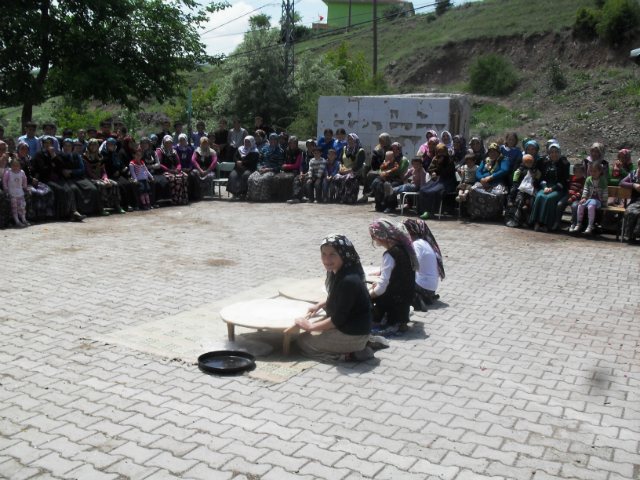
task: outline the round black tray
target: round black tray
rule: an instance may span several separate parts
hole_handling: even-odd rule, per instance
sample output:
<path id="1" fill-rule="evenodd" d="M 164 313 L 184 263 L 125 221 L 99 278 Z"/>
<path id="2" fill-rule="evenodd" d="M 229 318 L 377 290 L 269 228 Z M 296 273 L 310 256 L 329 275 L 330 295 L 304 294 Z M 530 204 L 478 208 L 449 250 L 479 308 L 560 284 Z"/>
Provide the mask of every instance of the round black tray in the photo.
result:
<path id="1" fill-rule="evenodd" d="M 228 374 L 250 369 L 255 365 L 255 357 L 248 353 L 240 351 L 232 351 L 227 350 L 223 351 L 214 351 L 203 354 L 198 357 L 198 364 L 200 369 L 206 372 Z"/>

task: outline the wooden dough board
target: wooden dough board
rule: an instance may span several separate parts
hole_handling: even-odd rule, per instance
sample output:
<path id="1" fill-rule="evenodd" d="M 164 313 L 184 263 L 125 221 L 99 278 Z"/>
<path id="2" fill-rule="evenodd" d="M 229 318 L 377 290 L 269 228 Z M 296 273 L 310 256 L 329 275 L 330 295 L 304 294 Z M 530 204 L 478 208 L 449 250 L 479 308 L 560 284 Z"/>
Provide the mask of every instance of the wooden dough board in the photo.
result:
<path id="1" fill-rule="evenodd" d="M 283 347 L 283 354 L 288 357 L 290 350 L 290 343 L 291 335 L 300 333 L 300 329 L 295 323 L 295 319 L 306 316 L 310 305 L 308 302 L 293 300 L 286 298 L 277 298 L 273 299 L 261 299 L 244 301 L 229 306 L 220 311 L 220 316 L 227 325 L 228 331 L 228 337 L 230 341 L 235 341 L 235 325 L 254 329 L 284 332 Z M 309 320 L 313 322 L 318 321 L 325 317 L 316 317 Z"/>

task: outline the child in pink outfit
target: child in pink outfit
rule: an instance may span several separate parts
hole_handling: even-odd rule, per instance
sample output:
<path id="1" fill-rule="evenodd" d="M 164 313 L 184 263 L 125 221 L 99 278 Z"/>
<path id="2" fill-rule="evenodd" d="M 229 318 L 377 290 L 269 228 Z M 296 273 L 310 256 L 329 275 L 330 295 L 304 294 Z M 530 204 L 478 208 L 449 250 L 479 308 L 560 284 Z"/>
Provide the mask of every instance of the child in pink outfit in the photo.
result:
<path id="1" fill-rule="evenodd" d="M 139 148 L 134 152 L 134 159 L 130 162 L 129 167 L 131 174 L 131 178 L 134 184 L 138 185 L 140 193 L 141 202 L 144 210 L 148 210 L 153 209 L 150 200 L 150 195 L 152 191 L 149 182 L 153 182 L 155 181 L 152 175 L 147 168 L 143 158 L 143 150 Z"/>
<path id="2" fill-rule="evenodd" d="M 28 189 L 26 176 L 21 169 L 21 163 L 17 158 L 13 158 L 10 162 L 10 169 L 6 170 L 3 176 L 3 186 L 4 190 L 9 192 L 12 210 L 13 215 L 16 227 L 21 228 L 31 225 L 26 219 L 26 204 L 24 190 Z"/>

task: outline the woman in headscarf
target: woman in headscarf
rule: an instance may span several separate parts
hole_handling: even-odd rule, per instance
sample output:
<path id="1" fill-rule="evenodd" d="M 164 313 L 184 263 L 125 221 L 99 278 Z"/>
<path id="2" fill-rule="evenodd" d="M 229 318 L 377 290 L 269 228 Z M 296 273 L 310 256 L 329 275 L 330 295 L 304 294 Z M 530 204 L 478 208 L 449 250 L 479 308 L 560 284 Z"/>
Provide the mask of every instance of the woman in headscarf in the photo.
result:
<path id="1" fill-rule="evenodd" d="M 473 153 L 475 155 L 476 165 L 480 165 L 485 159 L 487 155 L 484 144 L 479 137 L 473 137 L 470 142 L 470 148 L 469 153 Z"/>
<path id="2" fill-rule="evenodd" d="M 151 202 L 154 208 L 160 208 L 159 201 L 171 201 L 171 190 L 168 179 L 163 175 L 163 171 L 157 155 L 156 150 L 150 137 L 143 137 L 140 142 L 140 147 L 143 152 L 143 160 L 148 170 L 154 178 L 154 182 L 150 182 L 151 190 Z"/>
<path id="3" fill-rule="evenodd" d="M 455 173 L 455 166 L 449 155 L 447 147 L 443 144 L 439 144 L 436 148 L 436 158 L 431 162 L 427 171 L 427 177 L 431 179 L 424 185 L 420 189 L 418 197 L 418 213 L 422 219 L 432 218 L 439 210 L 440 204 L 442 200 L 447 193 L 455 191 L 456 184 Z"/>
<path id="4" fill-rule="evenodd" d="M 227 185 L 227 191 L 232 194 L 231 200 L 237 200 L 246 196 L 248 189 L 248 180 L 250 176 L 256 169 L 260 157 L 260 153 L 256 145 L 255 137 L 251 136 L 247 136 L 244 140 L 244 144 L 238 149 L 234 155 L 234 161 L 236 164 L 233 171 L 230 173 Z"/>
<path id="5" fill-rule="evenodd" d="M 0 228 L 4 228 L 8 225 L 12 218 L 11 198 L 8 190 L 3 189 L 2 180 L 0 183 Z M 0 140 L 0 181 L 4 177 L 5 172 L 10 171 L 11 154 L 8 152 L 8 148 L 5 142 Z"/>
<path id="6" fill-rule="evenodd" d="M 440 138 L 440 143 L 444 144 L 450 151 L 450 154 L 453 154 L 453 140 L 452 136 L 450 132 L 446 130 L 445 130 L 443 131 L 442 131 L 439 138 Z"/>
<path id="7" fill-rule="evenodd" d="M 278 142 L 281 149 L 286 152 L 288 145 L 289 139 L 289 135 L 286 131 L 282 131 L 278 136 Z"/>
<path id="8" fill-rule="evenodd" d="M 74 183 L 76 187 L 74 190 L 77 210 L 84 215 L 92 214 L 109 215 L 109 213 L 104 210 L 101 196 L 96 187 L 91 181 L 86 178 L 85 171 L 85 166 L 80 155 L 74 152 L 74 145 L 72 139 L 68 138 L 62 142 L 61 151 L 54 159 L 55 166 L 54 170 L 59 177 L 67 179 Z"/>
<path id="9" fill-rule="evenodd" d="M 188 144 L 187 134 L 178 134 L 178 144 L 173 146 L 180 163 L 182 173 L 187 176 L 188 186 L 188 194 L 189 200 L 200 200 L 202 196 L 198 183 L 199 177 L 199 173 L 195 167 L 192 160 L 193 156 L 193 149 Z"/>
<path id="10" fill-rule="evenodd" d="M 60 178 L 57 173 L 57 166 L 55 162 L 56 156 L 54 149 L 53 137 L 46 135 L 41 138 L 42 148 L 33 158 L 33 165 L 36 172 L 35 178 L 40 182 L 44 183 L 52 189 L 54 193 L 56 218 L 60 219 L 69 217 L 75 221 L 81 222 L 86 216 L 79 213 L 76 208 L 76 197 L 75 193 L 76 185 L 64 176 Z"/>
<path id="11" fill-rule="evenodd" d="M 216 177 L 217 155 L 215 150 L 211 147 L 207 136 L 200 137 L 200 146 L 194 150 L 192 157 L 192 164 L 197 174 L 194 186 L 199 192 L 194 197 L 201 198 L 210 191 L 213 195 L 213 181 Z"/>
<path id="12" fill-rule="evenodd" d="M 132 149 L 131 143 L 132 141 L 131 137 L 126 137 L 123 141 L 123 147 L 120 152 L 117 152 L 117 142 L 115 138 L 110 138 L 103 142 L 100 148 L 100 153 L 102 156 L 102 162 L 106 170 L 108 178 L 116 182 L 118 186 L 120 197 L 120 204 L 123 209 L 128 211 L 139 210 L 138 201 L 139 194 L 137 186 L 129 180 L 130 175 L 129 164 L 131 159 L 133 159 L 133 153 L 129 154 L 128 151 Z"/>
<path id="13" fill-rule="evenodd" d="M 363 194 L 361 198 L 356 201 L 359 203 L 367 203 L 369 195 L 373 193 L 371 188 L 373 181 L 379 177 L 381 167 L 385 160 L 386 152 L 390 151 L 392 143 L 391 138 L 388 133 L 383 133 L 378 137 L 379 144 L 373 149 L 370 164 L 370 170 L 366 175 L 364 183 Z"/>
<path id="14" fill-rule="evenodd" d="M 623 241 L 626 237 L 630 243 L 637 244 L 640 237 L 640 168 L 635 168 L 620 182 L 620 187 L 630 189 L 631 191 L 631 198 L 630 203 L 627 207 L 624 214 L 624 229 L 622 233 Z M 640 160 L 638 166 L 640 167 Z"/>
<path id="15" fill-rule="evenodd" d="M 300 166 L 294 177 L 292 187 L 292 193 L 291 198 L 286 202 L 289 204 L 295 204 L 299 203 L 303 200 L 305 180 L 308 174 L 310 162 L 314 157 L 313 154 L 313 150 L 316 146 L 316 142 L 312 139 L 308 139 L 305 144 L 305 150 L 302 154 Z M 356 187 L 356 197 L 357 195 L 357 185 Z"/>
<path id="16" fill-rule="evenodd" d="M 311 307 L 306 318 L 297 319 L 296 324 L 306 332 L 300 335 L 296 341 L 302 354 L 321 361 L 353 361 L 366 360 L 373 357 L 373 352 L 368 343 L 376 340 L 370 336 L 372 324 L 371 304 L 365 281 L 365 275 L 358 255 L 352 243 L 344 235 L 334 234 L 325 238 L 320 245 L 321 259 L 327 273 L 325 284 L 328 295 L 326 300 Z M 308 318 L 316 315 L 321 308 L 325 310 L 327 318 L 313 323 Z"/>
<path id="17" fill-rule="evenodd" d="M 506 180 L 510 170 L 510 164 L 508 159 L 501 154 L 500 149 L 497 143 L 493 143 L 489 146 L 487 157 L 480 165 L 476 173 L 476 177 L 478 181 L 471 189 L 468 196 L 468 210 L 472 218 L 478 218 L 492 220 L 502 216 L 508 192 L 506 185 Z"/>
<path id="18" fill-rule="evenodd" d="M 148 139 L 150 143 L 150 148 L 155 152 L 159 147 L 159 140 L 157 135 L 153 134 L 151 134 L 148 138 Z M 141 142 L 142 144 L 142 139 Z"/>
<path id="19" fill-rule="evenodd" d="M 396 219 L 382 217 L 369 225 L 369 231 L 373 242 L 386 249 L 383 255 L 379 281 L 374 284 L 370 292 L 374 306 L 373 313 L 374 331 L 378 330 L 380 335 L 385 336 L 392 334 L 398 331 L 406 331 L 409 320 L 410 308 L 415 295 L 415 272 L 419 270 L 419 263 L 409 234 L 405 226 Z M 382 321 L 386 315 L 386 323 Z"/>
<path id="20" fill-rule="evenodd" d="M 248 199 L 256 201 L 269 201 L 272 196 L 272 186 L 275 175 L 279 173 L 284 162 L 284 152 L 279 144 L 278 136 L 274 133 L 269 136 L 269 146 L 262 150 L 256 171 L 249 176 L 248 183 Z"/>
<path id="21" fill-rule="evenodd" d="M 375 206 L 376 210 L 391 214 L 397 207 L 397 196 L 393 194 L 393 188 L 402 184 L 402 180 L 409 167 L 409 161 L 403 155 L 401 145 L 397 142 L 393 142 L 391 151 L 393 157 L 389 154 L 384 164 L 382 165 L 379 178 L 375 180 L 372 186 L 372 192 L 375 198 Z"/>
<path id="22" fill-rule="evenodd" d="M 409 233 L 413 242 L 413 246 L 419 263 L 419 269 L 415 274 L 415 296 L 413 305 L 415 310 L 422 311 L 427 311 L 427 305 L 432 304 L 434 300 L 440 298 L 436 293 L 438 286 L 439 280 L 444 280 L 445 276 L 442 254 L 438 245 L 426 222 L 422 220 L 417 220 L 405 219 L 403 222 Z"/>
<path id="23" fill-rule="evenodd" d="M 548 156 L 544 157 L 538 164 L 542 175 L 540 181 L 541 188 L 538 192 L 534 201 L 529 222 L 530 224 L 535 222 L 534 229 L 538 231 L 556 230 L 561 219 L 557 214 L 557 205 L 563 198 L 568 190 L 570 177 L 569 175 L 570 165 L 566 157 L 562 156 L 560 145 L 556 143 L 550 146 Z"/>
<path id="24" fill-rule="evenodd" d="M 423 168 L 427 171 L 436 155 L 436 149 L 439 144 L 439 140 L 437 136 L 433 136 L 429 138 L 426 144 L 425 144 L 420 148 L 419 153 L 423 160 Z"/>
<path id="25" fill-rule="evenodd" d="M 596 142 L 590 148 L 590 155 L 585 158 L 582 163 L 585 169 L 585 176 L 588 178 L 591 174 L 590 167 L 594 162 L 598 162 L 602 165 L 605 176 L 609 170 L 609 166 L 608 162 L 604 159 L 605 153 L 605 148 L 602 143 Z"/>
<path id="26" fill-rule="evenodd" d="M 417 156 L 421 156 L 424 160 L 426 155 L 429 151 L 429 142 L 433 137 L 436 146 L 439 142 L 440 143 L 437 132 L 434 130 L 428 130 L 425 134 L 426 142 L 421 145 L 416 155 Z M 435 154 L 435 151 L 432 152 Z M 428 166 L 424 169 L 428 168 Z"/>
<path id="27" fill-rule="evenodd" d="M 347 146 L 343 148 L 343 154 L 340 160 L 341 164 L 339 173 L 334 178 L 336 189 L 336 201 L 340 203 L 352 204 L 356 203 L 360 183 L 363 179 L 363 176 L 366 154 L 356 133 L 352 133 L 347 136 Z"/>
<path id="28" fill-rule="evenodd" d="M 631 152 L 627 149 L 623 149 L 618 152 L 616 163 L 609 167 L 607 178 L 609 186 L 620 186 L 621 181 L 631 173 L 632 171 L 637 169 L 637 166 L 632 163 Z M 614 197 L 609 197 L 608 205 L 614 205 L 619 206 L 622 204 L 622 200 Z"/>
<path id="29" fill-rule="evenodd" d="M 117 182 L 109 179 L 103 163 L 103 158 L 99 151 L 100 143 L 99 139 L 93 138 L 88 141 L 87 148 L 82 156 L 86 176 L 98 190 L 101 196 L 103 206 L 109 208 L 113 208 L 116 213 L 125 213 L 120 204 L 120 194 Z"/>
<path id="30" fill-rule="evenodd" d="M 166 135 L 163 139 L 161 148 L 156 153 L 160 162 L 163 171 L 163 175 L 167 178 L 171 192 L 172 205 L 184 205 L 188 204 L 188 176 L 182 172 L 180 161 L 173 147 L 173 139 L 170 135 Z"/>
<path id="31" fill-rule="evenodd" d="M 285 151 L 285 161 L 281 169 L 280 173 L 276 174 L 273 181 L 273 190 L 274 194 L 279 201 L 287 201 L 292 197 L 294 177 L 298 175 L 302 161 L 303 155 L 302 151 L 298 145 L 298 140 L 296 136 L 292 136 L 288 138 L 288 144 Z M 282 132 L 279 137 L 279 139 L 287 133 Z"/>
<path id="32" fill-rule="evenodd" d="M 32 202 L 32 216 L 36 218 L 55 217 L 55 200 L 53 190 L 47 185 L 36 178 L 37 173 L 35 169 L 34 164 L 29 154 L 30 148 L 26 142 L 20 141 L 17 148 L 17 157 L 21 164 L 21 167 L 25 174 L 27 179 L 27 188 L 31 194 Z M 30 219 L 29 209 L 27 209 L 27 218 Z"/>
<path id="33" fill-rule="evenodd" d="M 254 140 L 255 138 L 256 149 L 257 147 L 259 154 L 264 148 L 268 148 L 269 144 L 266 132 L 260 129 L 259 129 L 255 131 Z"/>
<path id="34" fill-rule="evenodd" d="M 467 153 L 467 146 L 465 137 L 461 135 L 457 135 L 453 137 L 453 153 L 450 155 L 458 172 L 465 164 L 465 156 Z"/>

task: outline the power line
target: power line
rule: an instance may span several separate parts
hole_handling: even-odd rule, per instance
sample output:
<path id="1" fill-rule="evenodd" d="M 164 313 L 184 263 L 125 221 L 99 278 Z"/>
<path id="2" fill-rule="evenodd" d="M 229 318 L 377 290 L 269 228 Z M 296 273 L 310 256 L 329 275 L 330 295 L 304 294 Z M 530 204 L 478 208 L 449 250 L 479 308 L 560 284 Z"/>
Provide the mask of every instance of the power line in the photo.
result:
<path id="1" fill-rule="evenodd" d="M 341 30 L 351 28 L 370 23 L 374 21 L 373 19 L 353 24 L 349 28 L 348 26 L 336 27 L 332 29 L 321 34 L 319 34 L 313 37 L 315 39 L 320 39 L 337 34 Z M 276 43 L 268 45 L 255 49 L 246 51 L 231 55 L 225 56 L 223 60 L 240 56 L 246 55 L 250 53 L 261 51 L 276 46 L 283 45 L 280 43 Z M 431 4 L 426 4 L 419 7 L 413 8 L 414 11 L 434 6 L 438 3 L 433 3 Z M 397 13 L 386 15 L 387 16 L 378 17 L 376 18 L 381 19 L 388 18 L 397 16 Z"/>
<path id="2" fill-rule="evenodd" d="M 229 21 L 222 25 L 220 25 L 202 33 L 200 36 L 206 35 L 206 34 L 211 32 L 217 29 L 227 25 L 232 22 L 248 15 L 268 6 L 273 6 L 278 5 L 273 3 L 271 4 L 267 4 L 257 8 L 251 11 L 233 19 Z"/>

